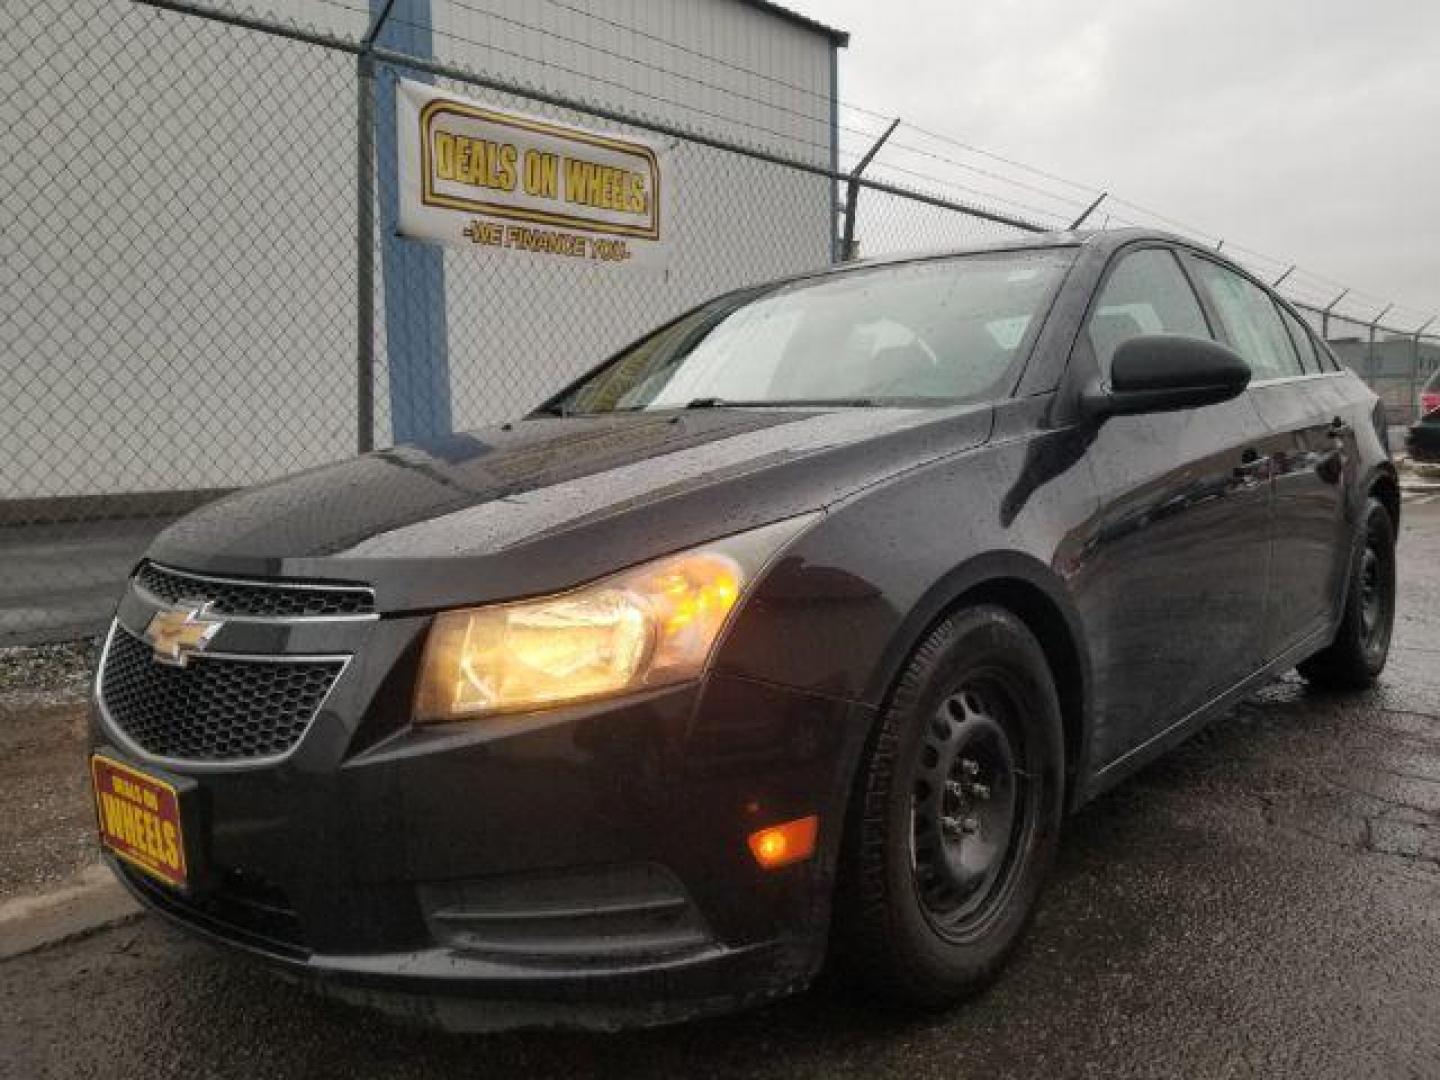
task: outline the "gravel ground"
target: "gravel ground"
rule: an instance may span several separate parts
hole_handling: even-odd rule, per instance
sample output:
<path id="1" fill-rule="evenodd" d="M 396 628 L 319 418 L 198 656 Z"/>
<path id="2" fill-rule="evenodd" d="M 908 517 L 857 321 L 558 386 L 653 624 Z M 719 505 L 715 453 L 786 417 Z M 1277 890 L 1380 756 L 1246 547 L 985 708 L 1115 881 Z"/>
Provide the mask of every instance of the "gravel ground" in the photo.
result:
<path id="1" fill-rule="evenodd" d="M 85 705 L 96 648 L 93 642 L 0 649 L 0 760 L 6 763 L 0 823 L 0 900 L 53 886 L 99 858 L 84 768 L 86 712 Z"/>
<path id="2" fill-rule="evenodd" d="M 533 1034 L 464 1038 L 408 1029 L 278 982 L 266 972 L 146 921 L 28 955 L 0 967 L 0 1075 L 9 1077 L 503 1077 L 882 1077 L 1207 1077 L 1440 1077 L 1440 499 L 1409 502 L 1401 546 L 1403 588 L 1392 663 L 1380 688 L 1354 697 L 1314 695 L 1293 675 L 1268 688 L 1183 747 L 1091 805 L 1070 822 L 1057 874 L 1031 935 L 995 988 L 976 1001 L 941 1015 L 905 1018 L 871 1010 L 827 987 L 765 1010 L 676 1028 L 609 1037 Z"/>
<path id="3" fill-rule="evenodd" d="M 42 695 L 48 695 L 55 701 L 75 700 L 85 697 L 98 650 L 98 640 L 86 640 L 61 644 L 0 648 L 0 707 L 15 707 L 32 702 Z"/>

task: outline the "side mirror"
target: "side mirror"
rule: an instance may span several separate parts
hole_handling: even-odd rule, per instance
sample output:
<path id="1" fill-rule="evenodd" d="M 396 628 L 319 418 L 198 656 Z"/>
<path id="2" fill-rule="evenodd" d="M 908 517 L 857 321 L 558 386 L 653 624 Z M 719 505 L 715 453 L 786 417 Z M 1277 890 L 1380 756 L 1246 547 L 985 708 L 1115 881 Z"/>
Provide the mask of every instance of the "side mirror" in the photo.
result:
<path id="1" fill-rule="evenodd" d="M 1110 385 L 1106 388 L 1097 381 L 1084 391 L 1084 403 L 1087 414 L 1094 418 L 1189 409 L 1230 400 L 1245 391 L 1252 375 L 1246 362 L 1230 348 L 1208 339 L 1172 334 L 1144 334 L 1123 341 L 1112 357 Z"/>

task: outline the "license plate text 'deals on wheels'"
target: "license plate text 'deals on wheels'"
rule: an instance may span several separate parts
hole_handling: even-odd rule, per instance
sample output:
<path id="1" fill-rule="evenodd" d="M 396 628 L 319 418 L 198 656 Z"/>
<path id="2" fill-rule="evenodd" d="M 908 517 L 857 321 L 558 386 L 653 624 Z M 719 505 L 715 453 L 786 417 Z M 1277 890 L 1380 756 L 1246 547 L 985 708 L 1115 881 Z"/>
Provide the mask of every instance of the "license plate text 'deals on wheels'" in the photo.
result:
<path id="1" fill-rule="evenodd" d="M 173 786 L 105 756 L 95 754 L 90 761 L 100 834 L 105 846 L 121 858 L 171 887 L 184 887 L 188 877 L 182 836 L 179 797 Z"/>

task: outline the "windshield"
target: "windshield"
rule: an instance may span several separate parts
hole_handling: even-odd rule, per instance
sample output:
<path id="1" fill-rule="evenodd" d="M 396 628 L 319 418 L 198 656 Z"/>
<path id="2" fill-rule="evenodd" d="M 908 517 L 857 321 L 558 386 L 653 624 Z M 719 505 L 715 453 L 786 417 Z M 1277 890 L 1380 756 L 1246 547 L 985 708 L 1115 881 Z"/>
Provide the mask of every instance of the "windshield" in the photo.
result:
<path id="1" fill-rule="evenodd" d="M 550 404 L 546 411 L 568 414 L 730 405 L 935 403 L 973 398 L 992 391 L 1033 337 L 1032 333 L 1073 253 L 1065 248 L 980 254 L 878 267 L 800 281 L 758 292 L 724 297 L 692 312 L 619 354 L 607 365 Z"/>

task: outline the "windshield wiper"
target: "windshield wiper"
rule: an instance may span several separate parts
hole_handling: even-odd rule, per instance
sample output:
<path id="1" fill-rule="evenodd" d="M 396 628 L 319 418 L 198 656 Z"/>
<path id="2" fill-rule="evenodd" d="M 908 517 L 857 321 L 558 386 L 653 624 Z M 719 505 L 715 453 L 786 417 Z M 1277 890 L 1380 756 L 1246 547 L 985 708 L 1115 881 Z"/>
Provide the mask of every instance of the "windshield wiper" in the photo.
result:
<path id="1" fill-rule="evenodd" d="M 873 407 L 880 404 L 876 399 L 866 398 L 813 398 L 746 400 L 730 400 L 717 397 L 702 397 L 693 399 L 683 407 L 686 409 L 736 408 L 797 407 Z"/>

